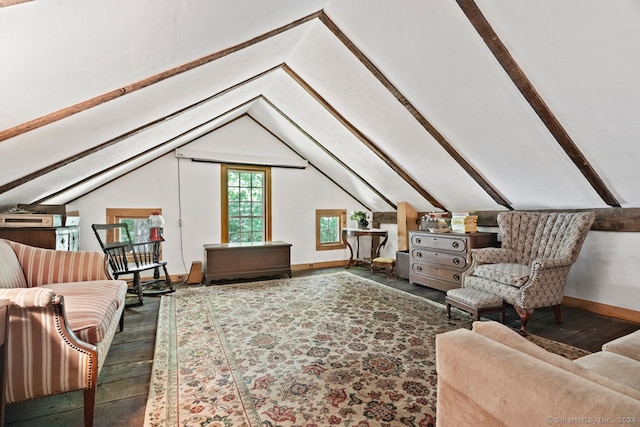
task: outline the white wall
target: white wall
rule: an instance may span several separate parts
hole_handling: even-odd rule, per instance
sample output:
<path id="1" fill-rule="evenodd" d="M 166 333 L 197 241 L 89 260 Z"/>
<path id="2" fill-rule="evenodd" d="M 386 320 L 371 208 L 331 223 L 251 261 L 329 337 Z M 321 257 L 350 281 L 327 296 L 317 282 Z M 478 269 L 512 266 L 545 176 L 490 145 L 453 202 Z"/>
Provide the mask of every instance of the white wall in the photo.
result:
<path id="1" fill-rule="evenodd" d="M 162 208 L 165 221 L 163 255 L 168 262 L 170 274 L 188 273 L 192 261 L 203 261 L 203 244 L 220 242 L 220 164 L 192 162 L 186 159 L 178 159 L 171 153 L 126 176 L 71 203 L 69 208 L 79 210 L 81 217 L 80 249 L 100 250 L 90 227 L 91 223 L 105 223 L 105 208 Z M 272 168 L 273 239 L 292 243 L 291 264 L 305 264 L 348 259 L 348 250 L 315 251 L 315 209 L 345 209 L 349 211 L 366 209 L 313 168 L 302 169 Z M 570 272 L 565 294 L 572 297 L 640 311 L 637 251 L 640 246 L 640 233 L 621 233 L 590 231 L 578 260 Z M 273 157 L 296 157 L 294 153 L 249 118 L 242 118 L 190 144 L 189 149 L 231 153 L 245 153 Z M 380 254 L 394 258 L 397 245 L 397 226 L 384 223 L 381 227 L 389 231 L 389 241 Z M 367 240 L 363 239 L 361 250 L 368 251 Z M 348 226 L 355 227 L 354 221 L 348 221 Z"/>
<path id="2" fill-rule="evenodd" d="M 638 278 L 640 271 L 640 264 L 638 260 L 638 249 L 640 245 L 640 233 L 590 231 L 577 261 L 572 268 L 565 291 L 565 295 L 590 301 L 594 301 L 614 306 L 640 311 L 640 282 Z"/>
<path id="3" fill-rule="evenodd" d="M 90 227 L 92 223 L 105 223 L 106 208 L 161 208 L 165 220 L 163 254 L 171 274 L 188 273 L 192 261 L 202 261 L 204 257 L 203 244 L 221 242 L 220 164 L 193 162 L 188 159 L 178 159 L 171 153 L 71 203 L 68 208 L 79 210 L 81 217 L 80 249 L 99 250 L 99 245 Z M 272 168 L 272 240 L 292 243 L 291 264 L 305 264 L 348 259 L 348 250 L 315 251 L 315 209 L 367 210 L 356 201 L 311 166 L 303 169 Z M 184 147 L 189 149 L 225 153 L 246 153 L 256 156 L 296 158 L 296 154 L 249 118 L 244 117 Z M 355 226 L 354 221 L 348 221 L 348 226 Z M 395 242 L 395 235 L 388 239 Z"/>

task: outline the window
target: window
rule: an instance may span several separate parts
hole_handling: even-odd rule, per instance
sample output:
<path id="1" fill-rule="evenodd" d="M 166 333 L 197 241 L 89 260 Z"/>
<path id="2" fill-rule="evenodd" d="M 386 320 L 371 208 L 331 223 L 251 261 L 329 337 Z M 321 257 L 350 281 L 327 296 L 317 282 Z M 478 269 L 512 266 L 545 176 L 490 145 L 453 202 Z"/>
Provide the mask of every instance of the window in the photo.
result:
<path id="1" fill-rule="evenodd" d="M 157 212 L 162 214 L 162 209 L 158 208 L 107 208 L 106 213 L 107 224 L 127 223 L 131 236 L 135 243 L 145 242 L 149 240 L 150 230 L 148 219 L 152 212 Z M 114 236 L 115 233 L 106 235 L 107 242 L 123 241 L 127 236 Z"/>
<path id="2" fill-rule="evenodd" d="M 153 212 L 157 212 L 161 215 L 163 210 L 159 208 L 106 208 L 106 223 L 110 224 L 123 223 L 127 223 L 130 234 L 134 244 L 148 242 L 150 237 L 150 228 L 148 218 Z M 109 243 L 125 241 L 126 235 L 118 235 L 120 230 L 108 230 L 106 234 L 100 237 L 103 241 Z M 161 261 L 162 258 L 162 244 L 160 244 L 158 256 Z M 133 256 L 128 254 L 129 261 L 133 262 Z M 149 251 L 152 249 L 144 249 Z M 141 247 L 139 251 L 143 250 Z"/>
<path id="3" fill-rule="evenodd" d="M 271 241 L 271 169 L 267 167 L 221 165 L 222 195 L 222 243 L 239 243 Z"/>
<path id="4" fill-rule="evenodd" d="M 341 239 L 341 229 L 346 226 L 346 210 L 335 209 L 333 210 L 316 210 L 316 250 L 326 250 L 341 249 L 345 247 Z"/>

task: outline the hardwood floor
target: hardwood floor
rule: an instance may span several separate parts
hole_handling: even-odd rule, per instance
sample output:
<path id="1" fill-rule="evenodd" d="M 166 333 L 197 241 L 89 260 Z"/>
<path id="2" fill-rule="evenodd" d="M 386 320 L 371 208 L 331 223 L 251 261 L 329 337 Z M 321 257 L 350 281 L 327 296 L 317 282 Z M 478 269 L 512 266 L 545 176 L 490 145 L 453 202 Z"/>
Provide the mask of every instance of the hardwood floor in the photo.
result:
<path id="1" fill-rule="evenodd" d="M 125 312 L 125 330 L 116 335 L 101 374 L 98 386 L 95 420 L 95 426 L 137 427 L 143 425 L 153 359 L 158 308 L 160 299 L 156 297 L 145 297 L 144 306 L 127 308 Z M 591 351 L 598 351 L 603 343 L 640 329 L 640 324 L 610 318 L 571 308 L 563 308 L 564 324 L 556 324 L 551 309 L 537 309 L 529 322 L 528 328 L 531 333 Z M 37 426 L 66 427 L 83 425 L 82 392 L 74 392 L 6 406 L 6 426 Z M 407 280 L 397 279 L 384 273 L 372 274 L 368 268 L 352 267 L 348 271 L 393 287 L 444 304 L 444 292 L 421 286 L 409 284 Z M 344 271 L 343 267 L 333 269 L 294 271 L 294 277 L 318 274 L 335 271 Z M 510 307 L 507 311 L 506 323 L 513 328 L 519 328 L 518 316 Z M 497 319 L 490 314 L 486 317 Z"/>

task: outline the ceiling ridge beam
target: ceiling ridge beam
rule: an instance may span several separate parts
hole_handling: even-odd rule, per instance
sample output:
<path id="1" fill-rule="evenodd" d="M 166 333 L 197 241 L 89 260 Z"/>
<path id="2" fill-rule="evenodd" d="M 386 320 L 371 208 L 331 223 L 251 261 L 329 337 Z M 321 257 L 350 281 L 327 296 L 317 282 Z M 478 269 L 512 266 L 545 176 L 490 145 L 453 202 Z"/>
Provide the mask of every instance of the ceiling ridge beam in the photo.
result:
<path id="1" fill-rule="evenodd" d="M 443 210 L 447 210 L 444 206 L 422 187 L 402 168 L 358 129 L 357 127 L 350 122 L 341 114 L 325 99 L 299 75 L 285 63 L 282 69 L 306 91 L 342 124 L 346 128 L 405 181 L 424 198 L 435 207 Z"/>
<path id="2" fill-rule="evenodd" d="M 509 77 L 561 147 L 604 202 L 613 207 L 620 207 L 620 204 L 608 188 L 587 159 L 575 144 L 571 137 L 545 102 L 517 63 L 476 4 L 474 0 L 455 0 L 465 15 Z"/>
<path id="3" fill-rule="evenodd" d="M 322 12 L 318 11 L 273 30 L 231 47 L 205 56 L 159 73 L 128 85 L 80 102 L 18 125 L 7 129 L 0 132 L 0 142 L 17 136 L 63 119 L 147 87 L 214 61 L 223 57 L 251 46 L 303 24 L 319 17 Z"/>
<path id="4" fill-rule="evenodd" d="M 265 96 L 261 96 L 264 101 L 286 120 L 325 153 L 362 183 L 394 209 L 397 209 L 397 206 L 361 176 L 329 150 L 321 143 L 302 128 L 292 119 L 274 104 Z M 367 208 L 367 205 L 361 202 L 346 190 L 344 191 Z M 336 184 L 341 188 L 343 188 L 340 185 Z"/>
<path id="5" fill-rule="evenodd" d="M 113 138 L 74 155 L 61 160 L 47 166 L 17 179 L 0 186 L 0 194 L 6 192 L 27 182 L 40 177 L 57 169 L 100 151 L 156 126 L 198 107 L 227 93 L 251 82 L 267 75 L 283 66 L 283 63 L 273 67 L 234 85 L 228 87 L 219 92 L 185 107 L 126 132 Z"/>
<path id="6" fill-rule="evenodd" d="M 411 103 L 391 82 L 340 29 L 327 15 L 323 10 L 319 17 L 320 20 L 338 39 L 370 72 L 406 109 L 418 122 L 467 173 L 495 202 L 512 210 L 512 208 L 509 203 L 500 192 L 491 185 L 449 142 L 431 123 L 428 119 L 415 108 Z"/>
<path id="7" fill-rule="evenodd" d="M 32 202 L 29 204 L 43 204 L 48 200 L 69 191 L 79 185 L 83 184 L 115 169 L 123 166 L 137 159 L 155 151 L 205 126 L 234 111 L 242 108 L 259 99 L 262 95 L 258 95 L 222 113 L 217 116 L 199 124 L 146 150 L 113 165 L 107 167 L 66 187 Z M 145 166 L 149 163 L 167 154 L 168 150 L 154 157 L 150 160 L 130 170 L 107 181 L 76 197 L 69 201 L 69 203 L 92 192 L 124 176 Z M 212 132 L 227 124 L 225 123 L 206 133 Z M 178 148 L 199 138 L 199 137 L 185 143 L 175 148 Z"/>

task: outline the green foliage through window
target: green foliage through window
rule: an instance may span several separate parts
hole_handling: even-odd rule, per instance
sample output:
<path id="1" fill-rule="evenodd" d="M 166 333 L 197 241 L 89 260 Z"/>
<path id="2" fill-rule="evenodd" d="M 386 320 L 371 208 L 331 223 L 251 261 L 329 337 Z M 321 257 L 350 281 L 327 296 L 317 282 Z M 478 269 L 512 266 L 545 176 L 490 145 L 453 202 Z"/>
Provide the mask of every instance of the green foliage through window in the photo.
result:
<path id="1" fill-rule="evenodd" d="M 264 241 L 265 237 L 264 211 L 265 203 L 264 189 L 265 173 L 261 171 L 255 172 L 229 169 L 227 174 L 228 206 L 228 230 L 229 242 L 233 243 L 256 242 Z"/>
<path id="2" fill-rule="evenodd" d="M 320 218 L 320 243 L 323 244 L 337 243 L 340 239 L 340 217 L 324 217 L 324 216 Z"/>
<path id="3" fill-rule="evenodd" d="M 136 218 L 123 218 L 119 219 L 119 223 L 126 223 L 128 227 L 129 232 L 131 236 L 134 241 L 131 243 L 138 243 L 145 242 L 149 240 L 150 232 L 149 220 L 146 218 L 142 219 Z M 119 236 L 120 241 L 126 241 L 127 237 L 123 230 L 121 237 Z"/>

